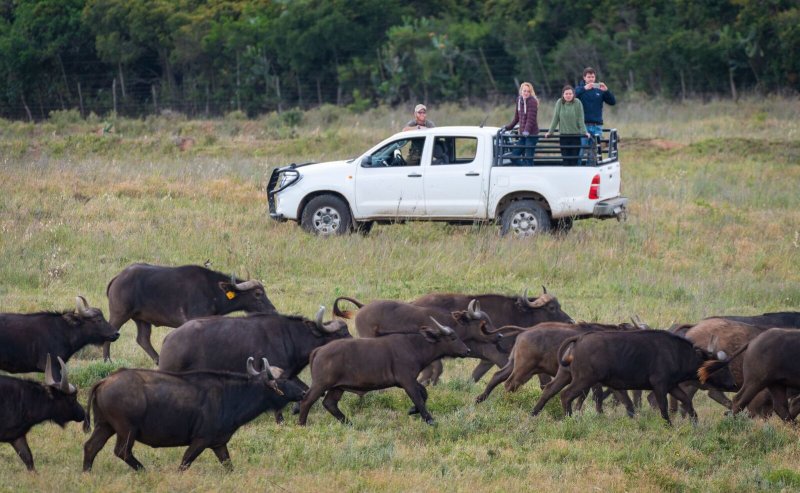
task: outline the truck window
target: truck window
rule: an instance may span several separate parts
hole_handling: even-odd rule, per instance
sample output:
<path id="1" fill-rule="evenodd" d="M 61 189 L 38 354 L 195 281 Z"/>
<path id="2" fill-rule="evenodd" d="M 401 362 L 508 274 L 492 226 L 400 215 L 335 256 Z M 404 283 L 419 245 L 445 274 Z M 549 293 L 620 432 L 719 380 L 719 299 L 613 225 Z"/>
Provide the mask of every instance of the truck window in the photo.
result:
<path id="1" fill-rule="evenodd" d="M 441 165 L 464 164 L 470 163 L 474 161 L 477 153 L 477 138 L 469 137 L 438 137 L 434 140 L 432 156 L 432 165 Z"/>
<path id="2" fill-rule="evenodd" d="M 425 139 L 424 137 L 419 137 L 415 138 L 398 140 L 390 143 L 376 151 L 370 156 L 362 162 L 361 167 L 383 167 L 406 166 L 419 166 Z"/>

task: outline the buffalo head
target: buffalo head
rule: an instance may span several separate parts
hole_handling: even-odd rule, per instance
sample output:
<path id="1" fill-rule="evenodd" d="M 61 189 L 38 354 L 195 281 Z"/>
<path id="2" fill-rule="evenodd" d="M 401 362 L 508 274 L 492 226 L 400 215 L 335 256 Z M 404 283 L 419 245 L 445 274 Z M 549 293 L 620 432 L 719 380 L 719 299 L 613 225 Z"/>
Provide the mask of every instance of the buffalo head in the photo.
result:
<path id="1" fill-rule="evenodd" d="M 60 365 L 60 380 L 56 381 L 53 375 L 51 356 L 48 352 L 47 356 L 45 372 L 45 385 L 47 386 L 53 407 L 52 420 L 62 427 L 67 423 L 71 421 L 82 422 L 85 418 L 85 412 L 81 405 L 77 402 L 77 389 L 68 381 L 66 364 L 59 356 L 57 359 Z"/>
<path id="2" fill-rule="evenodd" d="M 219 287 L 222 291 L 229 308 L 228 313 L 239 310 L 249 313 L 271 313 L 276 311 L 276 309 L 267 296 L 263 286 L 258 280 L 251 280 L 239 282 L 232 273 L 229 283 L 224 281 L 218 283 Z"/>
<path id="3" fill-rule="evenodd" d="M 445 356 L 458 357 L 464 357 L 470 354 L 470 350 L 458 336 L 453 329 L 440 323 L 435 318 L 430 317 L 436 327 L 432 329 L 426 326 L 420 327 L 420 332 L 429 343 L 441 345 L 440 346 Z"/>

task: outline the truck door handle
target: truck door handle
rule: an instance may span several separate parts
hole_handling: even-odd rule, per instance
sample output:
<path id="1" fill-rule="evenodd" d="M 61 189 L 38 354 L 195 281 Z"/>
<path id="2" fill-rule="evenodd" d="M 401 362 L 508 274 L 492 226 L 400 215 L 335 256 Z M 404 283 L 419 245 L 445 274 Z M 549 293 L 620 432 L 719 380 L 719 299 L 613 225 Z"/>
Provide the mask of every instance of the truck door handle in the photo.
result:
<path id="1" fill-rule="evenodd" d="M 413 173 L 406 176 L 414 178 L 418 177 L 422 177 L 422 175 L 418 173 Z"/>
<path id="2" fill-rule="evenodd" d="M 473 172 L 475 171 L 467 173 L 466 172 L 465 176 L 478 176 L 481 175 L 477 172 Z"/>

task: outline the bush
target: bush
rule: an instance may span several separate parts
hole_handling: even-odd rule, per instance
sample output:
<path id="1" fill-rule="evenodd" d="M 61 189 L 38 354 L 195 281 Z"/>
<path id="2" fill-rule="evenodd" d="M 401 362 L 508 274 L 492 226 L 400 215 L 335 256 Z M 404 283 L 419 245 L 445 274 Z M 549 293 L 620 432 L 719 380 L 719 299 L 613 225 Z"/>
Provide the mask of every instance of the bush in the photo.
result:
<path id="1" fill-rule="evenodd" d="M 285 126 L 292 127 L 296 127 L 300 125 L 303 121 L 304 115 L 302 111 L 298 108 L 294 108 L 284 112 L 280 115 L 280 119 L 281 123 Z"/>

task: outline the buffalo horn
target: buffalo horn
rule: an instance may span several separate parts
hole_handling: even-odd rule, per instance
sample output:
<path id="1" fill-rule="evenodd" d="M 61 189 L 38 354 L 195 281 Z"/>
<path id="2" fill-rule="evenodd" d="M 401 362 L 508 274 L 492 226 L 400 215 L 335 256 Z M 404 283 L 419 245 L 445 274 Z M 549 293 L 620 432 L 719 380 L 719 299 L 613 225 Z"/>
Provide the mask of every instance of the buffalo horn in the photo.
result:
<path id="1" fill-rule="evenodd" d="M 538 297 L 534 302 L 530 302 L 527 295 L 528 290 L 526 289 L 523 295 L 523 299 L 528 306 L 532 308 L 540 308 L 544 306 L 551 298 L 545 291 L 542 296 Z"/>
<path id="2" fill-rule="evenodd" d="M 451 328 L 443 325 L 438 322 L 435 318 L 431 316 L 430 318 L 436 325 L 443 334 L 448 335 L 452 334 L 453 332 Z"/>
<path id="3" fill-rule="evenodd" d="M 89 316 L 90 314 L 88 303 L 84 297 L 79 294 L 76 298 L 76 312 L 80 315 L 85 316 Z"/>
<path id="4" fill-rule="evenodd" d="M 479 301 L 476 299 L 472 299 L 468 306 L 468 311 L 470 318 L 479 319 L 482 315 Z"/>
<path id="5" fill-rule="evenodd" d="M 49 386 L 57 386 L 52 373 L 51 357 L 49 353 L 47 355 L 45 373 L 45 384 Z"/>
<path id="6" fill-rule="evenodd" d="M 248 375 L 255 376 L 259 375 L 259 372 L 254 369 L 253 365 L 254 359 L 253 357 L 249 357 L 247 361 L 247 371 Z"/>
<path id="7" fill-rule="evenodd" d="M 272 372 L 268 361 L 266 357 L 262 357 L 262 362 L 264 370 L 267 374 L 270 380 L 274 380 L 276 378 Z"/>
<path id="8" fill-rule="evenodd" d="M 713 335 L 710 341 L 708 346 L 707 351 L 711 353 L 716 353 L 718 349 L 718 337 L 717 335 Z"/>
<path id="9" fill-rule="evenodd" d="M 323 322 L 323 318 L 325 310 L 325 306 L 321 305 L 318 311 L 315 316 L 315 320 L 316 324 L 319 329 L 324 331 L 325 329 Z"/>
<path id="10" fill-rule="evenodd" d="M 236 285 L 236 279 L 234 274 L 233 272 L 231 273 L 230 284 L 232 285 Z"/>
<path id="11" fill-rule="evenodd" d="M 632 324 L 633 322 L 634 327 L 640 330 L 644 330 L 647 328 L 642 324 L 641 320 L 638 315 L 635 315 L 631 317 Z"/>
<path id="12" fill-rule="evenodd" d="M 67 373 L 67 368 L 65 363 L 61 357 L 57 357 L 61 370 L 61 380 L 59 384 L 59 387 L 61 391 L 68 394 L 74 394 L 77 390 L 73 385 L 69 384 Z"/>
<path id="13" fill-rule="evenodd" d="M 253 280 L 249 280 L 238 284 L 235 284 L 235 288 L 239 291 L 244 291 L 255 288 L 259 285 L 258 281 Z"/>
<path id="14" fill-rule="evenodd" d="M 547 291 L 545 286 L 543 284 L 542 286 L 543 290 L 543 294 L 547 294 Z"/>

